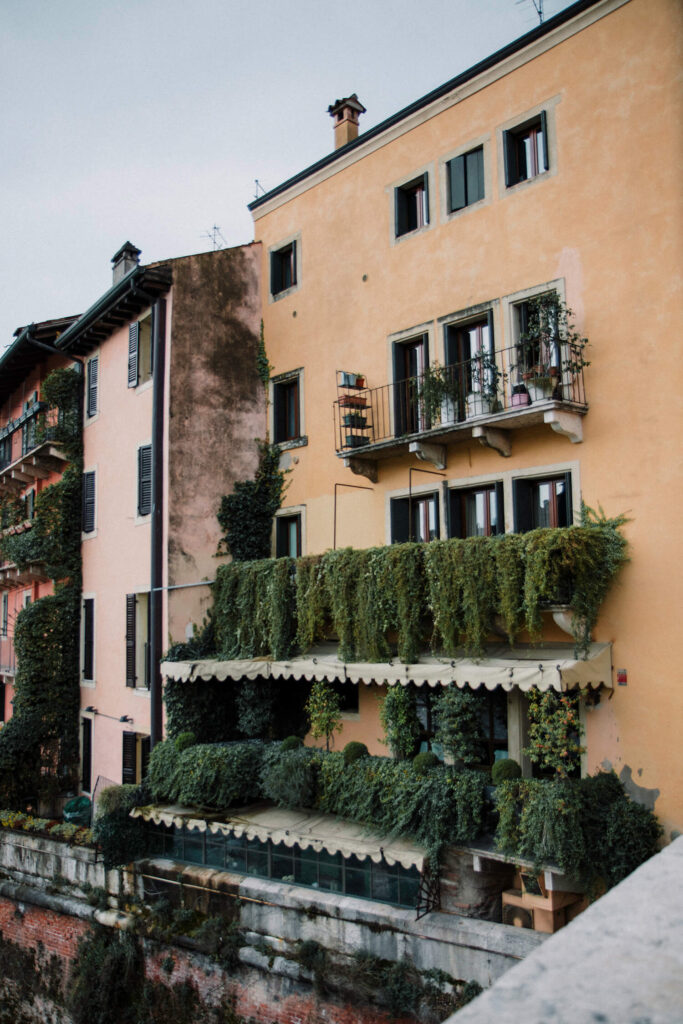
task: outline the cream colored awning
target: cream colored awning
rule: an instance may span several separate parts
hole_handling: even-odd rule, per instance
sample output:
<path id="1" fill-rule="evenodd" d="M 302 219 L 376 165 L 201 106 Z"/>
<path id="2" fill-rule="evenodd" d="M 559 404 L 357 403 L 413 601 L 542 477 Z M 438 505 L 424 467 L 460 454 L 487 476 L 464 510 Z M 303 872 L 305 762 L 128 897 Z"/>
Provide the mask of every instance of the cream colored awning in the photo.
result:
<path id="1" fill-rule="evenodd" d="M 362 860 L 369 858 L 377 864 L 383 859 L 390 865 L 399 864 L 405 868 L 415 867 L 422 872 L 425 856 L 424 848 L 403 839 L 387 839 L 366 829 L 362 826 L 333 816 L 298 809 L 290 810 L 259 804 L 237 809 L 230 816 L 198 817 L 196 809 L 177 806 L 149 806 L 132 809 L 131 815 L 157 824 L 174 825 L 200 831 L 266 841 L 316 852 L 325 851 L 332 855 L 340 853 L 345 857 L 355 856 Z"/>
<path id="2" fill-rule="evenodd" d="M 491 645 L 486 658 L 476 661 L 465 657 L 454 659 L 427 657 L 418 663 L 405 665 L 396 659 L 385 663 L 342 663 L 333 648 L 324 649 L 284 661 L 276 661 L 265 659 L 162 662 L 161 673 L 168 679 L 186 682 L 216 679 L 220 681 L 258 678 L 322 680 L 383 685 L 449 686 L 494 689 L 499 686 L 508 691 L 516 688 L 527 691 L 533 687 L 543 691 L 553 688 L 560 692 L 575 688 L 612 687 L 611 645 L 607 643 L 591 643 L 585 660 L 575 658 L 572 644 L 561 645 L 511 648 L 501 645 Z"/>

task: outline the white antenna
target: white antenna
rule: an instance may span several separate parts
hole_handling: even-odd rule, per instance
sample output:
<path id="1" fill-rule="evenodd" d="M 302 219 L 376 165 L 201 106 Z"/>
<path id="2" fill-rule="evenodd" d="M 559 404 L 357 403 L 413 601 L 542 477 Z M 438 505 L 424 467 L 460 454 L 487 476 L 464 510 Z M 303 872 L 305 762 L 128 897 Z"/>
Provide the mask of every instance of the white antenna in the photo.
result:
<path id="1" fill-rule="evenodd" d="M 544 20 L 544 13 L 543 8 L 544 0 L 531 0 L 535 10 L 539 18 L 539 23 L 542 24 Z M 516 0 L 517 5 L 526 2 L 526 0 Z"/>
<path id="2" fill-rule="evenodd" d="M 255 188 L 254 199 L 257 199 L 259 196 L 259 190 L 260 188 L 261 194 L 266 195 L 266 190 L 261 184 L 258 179 L 254 179 L 255 181 Z"/>
<path id="3" fill-rule="evenodd" d="M 227 247 L 227 242 L 222 233 L 219 226 L 213 225 L 212 229 L 204 233 L 200 237 L 209 239 L 212 242 L 213 250 L 216 251 Z"/>

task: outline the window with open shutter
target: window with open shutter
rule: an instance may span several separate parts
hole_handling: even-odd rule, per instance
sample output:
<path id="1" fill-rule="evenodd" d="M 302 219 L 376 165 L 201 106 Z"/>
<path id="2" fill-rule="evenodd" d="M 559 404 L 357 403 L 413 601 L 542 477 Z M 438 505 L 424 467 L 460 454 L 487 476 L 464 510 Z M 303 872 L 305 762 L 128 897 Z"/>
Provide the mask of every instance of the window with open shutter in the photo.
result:
<path id="1" fill-rule="evenodd" d="M 399 237 L 429 224 L 428 174 L 425 173 L 418 178 L 395 189 L 395 236 Z"/>
<path id="2" fill-rule="evenodd" d="M 122 735 L 122 784 L 135 784 L 137 781 L 137 738 L 135 732 L 124 731 Z"/>
<path id="3" fill-rule="evenodd" d="M 139 326 L 137 321 L 129 325 L 128 373 L 128 387 L 133 388 L 137 386 L 138 382 L 138 346 Z"/>
<path id="4" fill-rule="evenodd" d="M 128 594 L 126 597 L 126 686 L 131 687 L 136 687 L 136 594 Z"/>
<path id="5" fill-rule="evenodd" d="M 91 681 L 94 679 L 94 599 L 90 598 L 83 599 L 83 651 L 82 672 L 84 680 Z"/>
<path id="6" fill-rule="evenodd" d="M 88 361 L 87 368 L 87 387 L 86 410 L 88 417 L 92 417 L 97 413 L 98 401 L 98 380 L 99 370 L 98 372 L 99 358 L 95 356 Z"/>
<path id="7" fill-rule="evenodd" d="M 83 474 L 82 509 L 82 529 L 84 533 L 90 533 L 94 531 L 95 527 L 95 472 L 91 471 Z"/>
<path id="8" fill-rule="evenodd" d="M 151 445 L 145 445 L 138 448 L 138 515 L 142 516 L 151 514 L 152 502 L 152 449 Z"/>
<path id="9" fill-rule="evenodd" d="M 92 785 L 91 777 L 92 775 L 92 720 L 88 718 L 82 718 L 82 749 L 81 772 L 81 789 L 86 792 L 90 792 Z"/>
<path id="10" fill-rule="evenodd" d="M 571 526 L 573 521 L 573 507 L 571 473 L 567 472 L 557 476 L 545 478 L 524 478 L 513 480 L 514 520 L 516 532 L 524 532 L 541 527 L 553 528 Z"/>
<path id="11" fill-rule="evenodd" d="M 523 181 L 531 179 L 549 170 L 548 130 L 546 111 L 542 112 L 529 121 L 503 133 L 503 144 L 506 186 L 511 187 Z"/>
<path id="12" fill-rule="evenodd" d="M 448 162 L 450 211 L 454 212 L 464 208 L 484 198 L 484 176 L 483 147 L 479 147 Z"/>

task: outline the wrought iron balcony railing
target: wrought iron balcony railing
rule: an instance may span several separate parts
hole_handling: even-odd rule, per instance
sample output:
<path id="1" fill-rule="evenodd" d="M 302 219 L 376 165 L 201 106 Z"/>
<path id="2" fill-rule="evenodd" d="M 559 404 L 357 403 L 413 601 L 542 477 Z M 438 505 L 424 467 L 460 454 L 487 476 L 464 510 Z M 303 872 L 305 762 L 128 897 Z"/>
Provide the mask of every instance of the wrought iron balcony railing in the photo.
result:
<path id="1" fill-rule="evenodd" d="M 456 431 L 471 421 L 524 418 L 529 414 L 558 404 L 577 411 L 585 411 L 586 401 L 581 353 L 568 343 L 558 341 L 550 351 L 535 356 L 521 353 L 518 345 L 491 352 L 483 351 L 466 361 L 427 368 L 422 374 L 371 389 L 349 384 L 339 386 L 334 408 L 336 450 L 345 454 L 372 445 L 436 431 L 440 434 Z"/>

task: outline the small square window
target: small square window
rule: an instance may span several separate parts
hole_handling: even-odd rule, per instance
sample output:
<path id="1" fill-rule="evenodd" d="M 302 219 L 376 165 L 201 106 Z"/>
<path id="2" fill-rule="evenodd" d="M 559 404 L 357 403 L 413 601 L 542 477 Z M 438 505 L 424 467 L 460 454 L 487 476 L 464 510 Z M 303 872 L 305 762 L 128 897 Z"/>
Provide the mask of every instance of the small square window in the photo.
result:
<path id="1" fill-rule="evenodd" d="M 410 541 L 419 542 L 427 542 L 439 538 L 439 506 L 437 494 L 425 495 L 392 499 L 390 507 L 391 521 L 391 543 L 402 543 Z"/>
<path id="2" fill-rule="evenodd" d="M 301 537 L 301 514 L 276 516 L 276 557 L 286 557 L 297 558 L 302 554 Z"/>
<path id="3" fill-rule="evenodd" d="M 282 443 L 298 439 L 301 435 L 300 428 L 300 379 L 298 373 L 273 383 L 273 416 L 274 438 L 275 443 Z"/>
<path id="4" fill-rule="evenodd" d="M 395 189 L 395 236 L 399 237 L 425 226 L 429 223 L 428 174 L 425 173 L 412 181 Z"/>
<path id="5" fill-rule="evenodd" d="M 549 169 L 547 119 L 545 111 L 542 111 L 538 116 L 527 122 L 503 133 L 506 187 L 510 187 L 539 175 Z"/>
<path id="6" fill-rule="evenodd" d="M 449 161 L 447 165 L 448 169 L 449 199 L 449 212 L 455 212 L 475 203 L 484 198 L 485 193 L 484 178 L 484 160 L 483 147 L 479 147 Z"/>
<path id="7" fill-rule="evenodd" d="M 286 291 L 293 287 L 297 284 L 297 243 L 294 241 L 272 252 L 270 257 L 271 285 L 271 294 L 274 296 Z"/>

